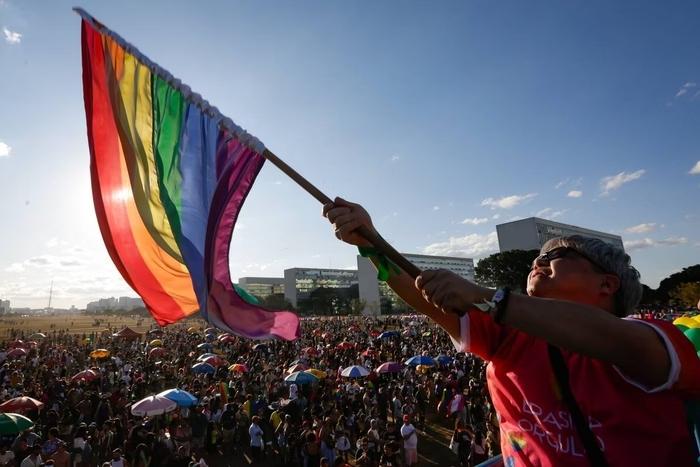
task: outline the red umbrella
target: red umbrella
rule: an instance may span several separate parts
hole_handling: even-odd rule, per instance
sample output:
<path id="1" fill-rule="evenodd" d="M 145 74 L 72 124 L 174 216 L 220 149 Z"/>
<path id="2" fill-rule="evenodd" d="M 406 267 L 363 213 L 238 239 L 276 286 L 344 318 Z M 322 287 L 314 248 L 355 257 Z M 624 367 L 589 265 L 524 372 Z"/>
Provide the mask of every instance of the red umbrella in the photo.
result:
<path id="1" fill-rule="evenodd" d="M 360 330 L 360 328 L 356 325 L 351 325 L 348 329 L 349 332 L 356 332 Z"/>
<path id="2" fill-rule="evenodd" d="M 287 370 L 287 373 L 291 374 L 291 373 L 308 370 L 310 368 L 306 365 L 302 363 L 299 363 L 294 365 Z"/>
<path id="3" fill-rule="evenodd" d="M 95 371 L 91 370 L 84 370 L 71 377 L 72 382 L 84 381 L 89 382 L 93 381 L 99 378 L 99 375 Z"/>
<path id="4" fill-rule="evenodd" d="M 230 335 L 226 335 L 220 339 L 218 340 L 222 343 L 235 343 L 237 340 L 235 336 Z"/>
<path id="5" fill-rule="evenodd" d="M 374 338 L 375 338 L 380 335 L 380 332 L 376 330 L 372 330 L 370 333 L 370 336 Z"/>
<path id="6" fill-rule="evenodd" d="M 336 346 L 337 349 L 341 350 L 345 350 L 354 348 L 354 344 L 351 343 L 346 341 L 343 341 Z"/>
<path id="7" fill-rule="evenodd" d="M 322 331 L 318 329 L 314 329 L 312 332 L 313 335 L 316 336 L 320 336 L 322 333 Z"/>
<path id="8" fill-rule="evenodd" d="M 9 346 L 11 348 L 23 348 L 25 347 L 25 343 L 21 340 L 18 339 L 10 343 Z"/>
<path id="9" fill-rule="evenodd" d="M 45 404 L 31 397 L 23 396 L 21 397 L 17 397 L 6 401 L 0 405 L 0 411 L 5 412 L 18 413 L 22 413 L 34 410 L 41 409 Z"/>
<path id="10" fill-rule="evenodd" d="M 216 356 L 211 356 L 201 361 L 215 367 L 223 366 L 229 364 L 225 360 L 220 357 Z"/>
<path id="11" fill-rule="evenodd" d="M 324 339 L 328 339 L 332 337 L 332 334 L 328 332 L 326 332 L 321 335 L 321 337 Z"/>
<path id="12" fill-rule="evenodd" d="M 378 353 L 377 352 L 375 349 L 371 349 L 369 348 L 360 354 L 363 356 L 368 357 L 374 356 Z"/>
<path id="13" fill-rule="evenodd" d="M 307 347 L 307 348 L 302 349 L 302 353 L 306 353 L 308 355 L 318 355 L 318 351 L 315 348 L 311 347 Z"/>
<path id="14" fill-rule="evenodd" d="M 10 358 L 18 358 L 22 356 L 26 356 L 28 352 L 23 348 L 17 347 L 7 353 L 7 357 Z"/>
<path id="15" fill-rule="evenodd" d="M 153 358 L 157 358 L 163 356 L 166 352 L 165 348 L 161 347 L 155 347 L 157 348 L 152 348 L 149 352 L 149 357 Z"/>

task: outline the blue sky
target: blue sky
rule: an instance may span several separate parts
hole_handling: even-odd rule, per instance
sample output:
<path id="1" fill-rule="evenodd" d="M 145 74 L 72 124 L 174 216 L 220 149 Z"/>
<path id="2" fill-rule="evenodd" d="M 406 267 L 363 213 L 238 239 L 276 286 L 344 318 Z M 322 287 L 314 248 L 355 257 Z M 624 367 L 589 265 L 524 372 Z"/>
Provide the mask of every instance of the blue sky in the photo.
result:
<path id="1" fill-rule="evenodd" d="M 645 283 L 655 287 L 660 279 L 700 260 L 700 63 L 698 59 L 700 2 L 519 1 L 255 2 L 85 2 L 81 6 L 204 96 L 328 194 L 361 202 L 368 208 L 382 234 L 401 251 L 482 257 L 496 251 L 495 224 L 534 215 L 622 235 Z M 51 279 L 55 280 L 54 306 L 82 305 L 98 297 L 133 294 L 119 276 L 104 250 L 92 208 L 81 79 L 79 18 L 70 10 L 75 2 L 0 0 L 0 215 L 3 231 L 0 247 L 0 298 L 9 298 L 15 306 L 45 307 Z M 232 245 L 232 276 L 280 276 L 287 267 L 355 267 L 355 250 L 335 240 L 315 201 L 271 165 L 265 166 L 244 207 Z"/>

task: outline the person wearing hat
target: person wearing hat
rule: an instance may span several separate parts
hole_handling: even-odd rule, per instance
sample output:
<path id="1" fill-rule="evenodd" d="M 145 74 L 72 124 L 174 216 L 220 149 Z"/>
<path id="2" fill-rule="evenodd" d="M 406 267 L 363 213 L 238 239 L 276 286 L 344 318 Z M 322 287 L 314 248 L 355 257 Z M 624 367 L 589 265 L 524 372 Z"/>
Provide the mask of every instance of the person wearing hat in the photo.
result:
<path id="1" fill-rule="evenodd" d="M 695 465 L 698 445 L 687 424 L 686 403 L 700 397 L 700 360 L 691 341 L 669 321 L 632 319 L 642 295 L 640 275 L 623 249 L 595 238 L 573 235 L 550 238 L 544 243 L 528 274 L 525 294 L 514 293 L 506 286 L 495 290 L 483 287 L 447 270 L 425 270 L 415 279 L 401 270 L 391 274 L 386 283 L 411 307 L 434 320 L 451 336 L 457 351 L 474 353 L 489 363 L 486 375 L 495 410 L 499 413 L 501 448 L 505 464 L 566 465 L 572 467 L 591 465 Z M 323 214 L 332 224 L 337 238 L 366 250 L 376 267 L 383 268 L 387 261 L 357 229 L 361 227 L 379 236 L 367 211 L 360 205 L 338 198 L 324 206 Z"/>

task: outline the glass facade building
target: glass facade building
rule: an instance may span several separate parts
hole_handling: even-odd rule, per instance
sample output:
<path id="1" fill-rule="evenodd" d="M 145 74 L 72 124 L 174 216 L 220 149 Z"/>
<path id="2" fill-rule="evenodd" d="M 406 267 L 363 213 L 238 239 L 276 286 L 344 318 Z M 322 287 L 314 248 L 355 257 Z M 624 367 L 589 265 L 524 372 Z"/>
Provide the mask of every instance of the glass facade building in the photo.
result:
<path id="1" fill-rule="evenodd" d="M 358 270 L 352 270 L 309 268 L 292 268 L 284 271 L 284 288 L 285 298 L 290 301 L 293 306 L 298 306 L 299 300 L 304 300 L 308 298 L 313 291 L 319 288 L 347 288 L 358 284 Z"/>
<path id="2" fill-rule="evenodd" d="M 239 280 L 238 285 L 251 294 L 261 298 L 265 298 L 271 295 L 284 293 L 284 278 L 258 277 L 241 277 Z"/>

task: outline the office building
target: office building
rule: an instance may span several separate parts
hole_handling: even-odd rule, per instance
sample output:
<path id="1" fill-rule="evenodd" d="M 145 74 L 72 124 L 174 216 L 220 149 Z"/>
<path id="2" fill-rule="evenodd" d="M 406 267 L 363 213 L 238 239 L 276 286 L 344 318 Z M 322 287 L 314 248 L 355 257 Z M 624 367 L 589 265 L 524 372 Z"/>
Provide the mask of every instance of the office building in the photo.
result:
<path id="1" fill-rule="evenodd" d="M 328 288 L 348 288 L 358 284 L 358 270 L 352 270 L 311 268 L 292 268 L 284 271 L 284 290 L 285 298 L 296 308 L 300 300 L 308 299 L 311 293 L 315 290 L 321 287 Z"/>
<path id="2" fill-rule="evenodd" d="M 238 285 L 244 289 L 249 293 L 260 298 L 265 298 L 271 295 L 280 294 L 284 294 L 284 278 L 264 277 L 240 277 L 238 283 Z"/>
<path id="3" fill-rule="evenodd" d="M 499 244 L 499 248 L 501 252 L 517 249 L 524 250 L 540 249 L 549 239 L 562 236 L 577 235 L 596 238 L 623 249 L 624 248 L 621 236 L 561 223 L 535 217 L 524 219 L 497 225 L 496 227 Z"/>

